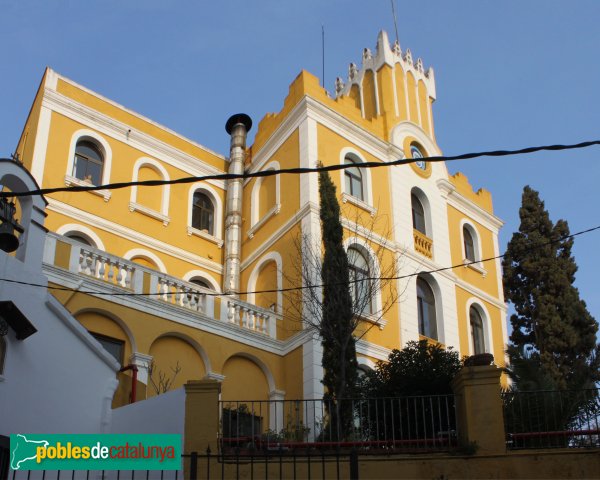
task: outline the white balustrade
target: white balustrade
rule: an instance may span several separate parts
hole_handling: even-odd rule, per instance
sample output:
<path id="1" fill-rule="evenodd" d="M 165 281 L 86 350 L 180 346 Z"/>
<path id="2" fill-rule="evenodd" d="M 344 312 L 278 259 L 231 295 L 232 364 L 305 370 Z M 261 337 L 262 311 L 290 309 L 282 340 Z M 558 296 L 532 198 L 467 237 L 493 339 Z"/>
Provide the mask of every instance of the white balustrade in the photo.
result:
<path id="1" fill-rule="evenodd" d="M 239 300 L 225 297 L 221 297 L 222 318 L 226 321 L 245 329 L 270 336 L 274 338 L 276 333 L 274 327 L 275 318 L 274 313 Z M 222 308 L 225 303 L 225 309 Z"/>
<path id="2" fill-rule="evenodd" d="M 213 291 L 168 275 L 80 243 L 49 232 L 44 252 L 44 262 L 51 265 L 55 263 L 56 245 L 57 241 L 71 244 L 71 252 L 69 270 L 74 273 L 91 277 L 114 286 L 118 286 L 139 293 L 151 293 L 147 298 L 153 301 L 157 300 L 201 314 L 215 319 L 215 304 L 220 304 L 220 320 L 246 330 L 276 338 L 276 322 L 277 316 L 274 312 L 225 295 L 215 295 Z M 149 292 L 144 292 L 144 278 L 149 279 Z"/>

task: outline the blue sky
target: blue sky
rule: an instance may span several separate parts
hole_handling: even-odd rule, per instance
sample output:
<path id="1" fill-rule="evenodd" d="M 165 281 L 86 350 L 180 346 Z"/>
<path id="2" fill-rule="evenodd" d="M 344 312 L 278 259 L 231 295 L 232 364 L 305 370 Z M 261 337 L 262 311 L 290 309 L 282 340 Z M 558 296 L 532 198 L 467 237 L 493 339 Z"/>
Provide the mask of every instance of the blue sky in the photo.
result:
<path id="1" fill-rule="evenodd" d="M 112 0 L 96 1 L 64 0 L 0 0 L 0 57 L 3 66 L 0 78 L 0 156 L 8 156 L 14 149 L 46 64 L 64 75 L 212 149 L 227 154 L 228 140 L 223 127 L 230 113 L 246 112 L 257 122 L 265 113 L 279 110 L 292 80 L 302 68 L 321 76 L 321 24 L 326 28 L 325 85 L 331 92 L 336 75 L 346 78 L 348 62 L 360 63 L 362 47 L 374 48 L 378 31 L 383 28 L 394 38 L 390 0 L 239 0 L 217 1 Z M 571 143 L 600 138 L 600 63 L 598 59 L 600 4 L 597 0 L 558 1 L 554 0 L 467 0 L 452 2 L 446 0 L 396 1 L 400 45 L 435 68 L 438 99 L 434 106 L 437 141 L 445 154 L 556 143 Z M 493 193 L 495 213 L 506 222 L 501 234 L 501 250 L 516 229 L 522 188 L 527 184 L 540 191 L 553 220 L 566 218 L 573 233 L 600 224 L 599 205 L 600 147 L 585 150 L 449 163 L 450 172 L 463 171 L 476 189 L 482 185 Z M 592 314 L 600 320 L 598 232 L 576 238 L 574 251 L 579 267 L 576 283 Z"/>

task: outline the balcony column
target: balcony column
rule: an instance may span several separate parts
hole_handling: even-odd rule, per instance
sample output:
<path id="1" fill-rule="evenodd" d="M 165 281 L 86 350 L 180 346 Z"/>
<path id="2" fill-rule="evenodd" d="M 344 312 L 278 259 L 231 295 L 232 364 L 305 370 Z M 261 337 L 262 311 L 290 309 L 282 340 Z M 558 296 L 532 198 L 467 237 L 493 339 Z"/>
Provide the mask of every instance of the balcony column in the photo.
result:
<path id="1" fill-rule="evenodd" d="M 284 422 L 284 403 L 285 391 L 275 389 L 269 392 L 269 429 L 278 433 L 285 427 Z"/>

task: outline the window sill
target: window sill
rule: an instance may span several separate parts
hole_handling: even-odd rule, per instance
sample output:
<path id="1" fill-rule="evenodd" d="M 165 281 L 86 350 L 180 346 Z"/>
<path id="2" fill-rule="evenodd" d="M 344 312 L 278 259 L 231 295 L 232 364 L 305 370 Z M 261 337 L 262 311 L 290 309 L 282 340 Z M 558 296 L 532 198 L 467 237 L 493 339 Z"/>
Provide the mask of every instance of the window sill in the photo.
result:
<path id="1" fill-rule="evenodd" d="M 373 324 L 378 326 L 380 330 L 384 330 L 383 329 L 387 324 L 387 320 L 385 320 L 385 319 L 372 314 L 361 313 L 363 314 L 358 314 L 357 317 L 362 320 Z"/>
<path id="2" fill-rule="evenodd" d="M 280 212 L 282 204 L 278 203 L 273 207 L 254 225 L 248 230 L 247 234 L 250 239 L 254 237 L 255 232 L 259 229 L 272 217 L 276 215 Z"/>
<path id="3" fill-rule="evenodd" d="M 149 217 L 159 220 L 163 222 L 164 226 L 168 226 L 170 222 L 170 217 L 167 216 L 150 208 L 144 206 L 135 202 L 129 202 L 129 211 L 133 212 L 137 211 Z"/>
<path id="4" fill-rule="evenodd" d="M 363 201 L 353 196 L 346 193 L 342 193 L 342 203 L 349 203 L 354 205 L 362 209 L 367 211 L 373 218 L 378 210 Z"/>
<path id="5" fill-rule="evenodd" d="M 437 340 L 433 338 L 420 334 L 419 335 L 419 341 L 421 341 L 425 340 L 430 345 L 436 346 L 437 345 L 442 346 L 440 347 L 445 348 L 445 344 L 440 342 Z"/>
<path id="6" fill-rule="evenodd" d="M 188 225 L 187 230 L 187 235 L 193 235 L 197 236 L 217 245 L 220 248 L 222 248 L 224 241 L 212 235 L 205 230 L 199 230 Z"/>
<path id="7" fill-rule="evenodd" d="M 95 186 L 91 183 L 69 175 L 65 175 L 64 182 L 67 187 L 72 185 L 79 186 Z M 99 190 L 91 190 L 88 192 L 102 197 L 103 197 L 105 202 L 109 201 L 112 195 L 111 191 L 104 189 Z"/>
<path id="8" fill-rule="evenodd" d="M 482 275 L 483 278 L 485 278 L 487 274 L 487 271 L 481 266 L 480 262 L 472 263 L 471 262 L 473 261 L 465 259 L 464 258 L 463 263 L 465 268 L 469 268 Z"/>

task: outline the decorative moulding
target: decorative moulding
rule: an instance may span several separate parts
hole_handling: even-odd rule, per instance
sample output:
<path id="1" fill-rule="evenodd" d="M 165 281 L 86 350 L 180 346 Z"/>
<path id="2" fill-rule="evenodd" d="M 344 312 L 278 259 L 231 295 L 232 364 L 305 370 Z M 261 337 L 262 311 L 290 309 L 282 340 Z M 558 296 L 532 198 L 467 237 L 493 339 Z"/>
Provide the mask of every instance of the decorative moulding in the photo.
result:
<path id="1" fill-rule="evenodd" d="M 343 192 L 341 197 L 344 204 L 349 203 L 354 205 L 362 209 L 367 211 L 373 218 L 376 214 L 378 210 L 369 205 L 365 202 L 353 196 Z"/>
<path id="2" fill-rule="evenodd" d="M 65 175 L 64 183 L 67 187 L 72 185 L 81 186 L 95 186 L 89 182 L 80 179 L 69 175 Z M 106 189 L 99 190 L 91 190 L 88 192 L 102 197 L 103 197 L 105 202 L 109 201 L 112 195 L 111 191 Z"/>
<path id="3" fill-rule="evenodd" d="M 475 263 L 467 259 L 464 259 L 463 262 L 465 268 L 469 268 L 481 274 L 484 279 L 487 275 L 487 271 L 483 268 L 479 262 Z"/>
<path id="4" fill-rule="evenodd" d="M 187 235 L 194 235 L 204 239 L 215 244 L 220 248 L 223 246 L 224 241 L 212 235 L 206 230 L 200 230 L 190 226 L 187 226 Z"/>
<path id="5" fill-rule="evenodd" d="M 277 203 L 254 225 L 248 230 L 247 234 L 250 239 L 254 237 L 255 232 L 259 229 L 272 217 L 276 215 L 280 212 L 281 208 L 281 204 Z"/>
<path id="6" fill-rule="evenodd" d="M 129 201 L 129 211 L 133 212 L 137 211 L 149 217 L 154 218 L 163 222 L 164 226 L 168 226 L 170 222 L 170 217 L 167 216 L 153 209 L 147 207 L 138 203 Z"/>

